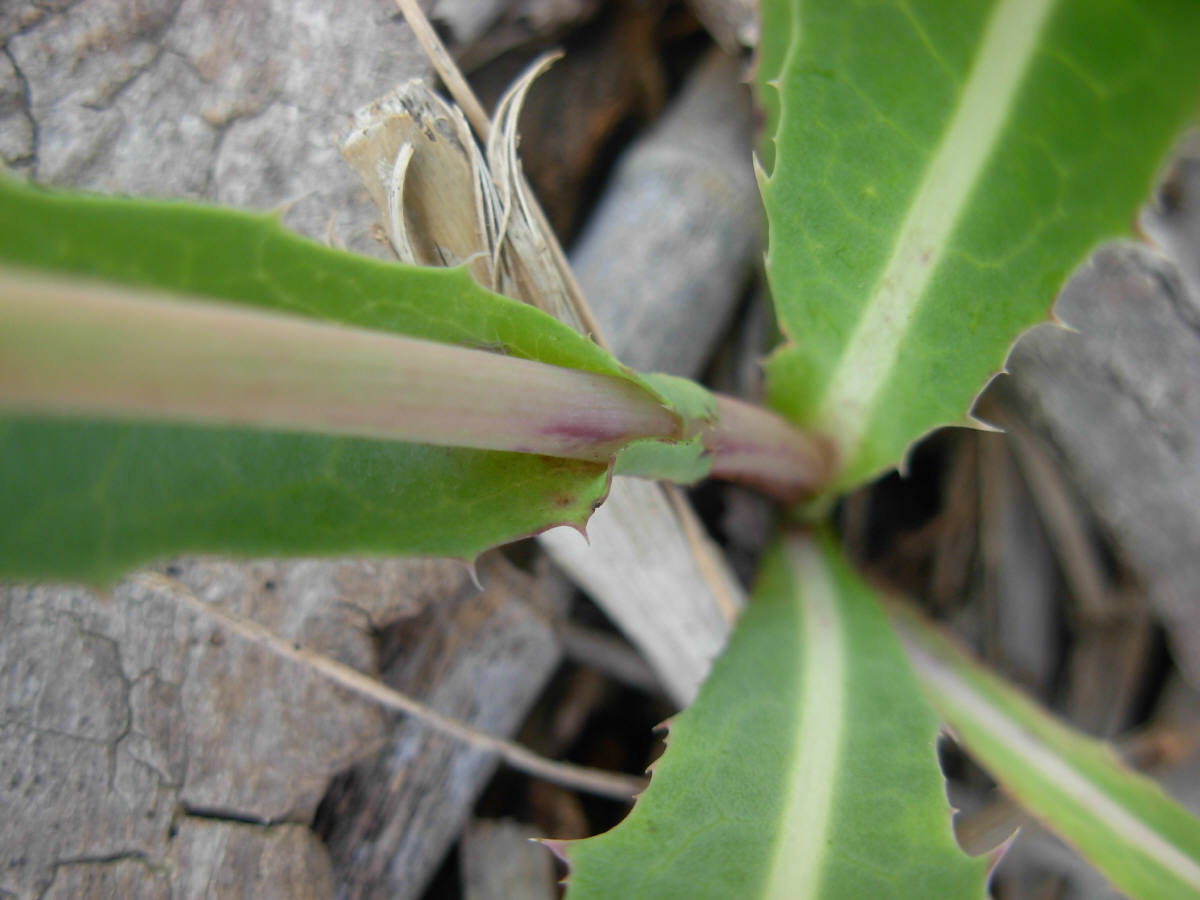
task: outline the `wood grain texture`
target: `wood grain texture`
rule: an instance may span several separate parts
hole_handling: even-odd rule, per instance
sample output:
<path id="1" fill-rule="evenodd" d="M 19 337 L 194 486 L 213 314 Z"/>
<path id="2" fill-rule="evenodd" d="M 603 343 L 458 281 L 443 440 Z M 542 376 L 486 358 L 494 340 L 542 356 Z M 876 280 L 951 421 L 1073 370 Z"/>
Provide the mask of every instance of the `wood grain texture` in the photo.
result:
<path id="1" fill-rule="evenodd" d="M 308 823 L 331 778 L 384 741 L 386 719 L 377 708 L 336 688 L 319 675 L 266 652 L 179 607 L 170 594 L 130 580 L 104 596 L 80 588 L 11 586 L 0 592 L 0 690 L 4 699 L 0 734 L 0 807 L 24 811 L 0 823 L 0 847 L 12 865 L 0 869 L 0 889 L 31 896 L 54 884 L 141 884 L 140 890 L 159 890 L 165 860 L 177 858 L 165 885 L 180 896 L 190 896 L 183 886 L 214 878 L 243 853 L 239 841 L 259 842 L 270 822 Z M 174 576 L 204 600 L 235 611 L 309 647 L 370 671 L 377 661 L 367 631 L 370 621 L 415 613 L 445 584 L 470 585 L 466 571 L 455 563 L 344 561 L 259 562 L 244 564 L 201 559 L 172 565 Z M 215 849 L 182 853 L 175 842 L 193 816 L 216 825 L 251 825 L 224 835 Z M 310 839 L 286 857 L 302 867 L 329 867 L 323 850 Z M 97 867 L 60 872 L 64 862 L 90 861 Z M 280 885 L 296 881 L 279 871 Z"/>
<path id="2" fill-rule="evenodd" d="M 587 224 L 570 257 L 580 283 L 619 359 L 636 369 L 694 376 L 701 370 L 749 282 L 761 251 L 761 207 L 751 165 L 753 127 L 749 91 L 740 80 L 738 62 L 716 51 L 701 64 L 659 122 L 625 152 L 598 207 Z"/>
<path id="3" fill-rule="evenodd" d="M 493 735 L 514 733 L 562 656 L 547 610 L 555 605 L 553 581 L 530 579 L 493 555 L 480 566 L 482 594 L 469 587 L 430 606 L 425 615 L 387 637 L 395 657 L 384 667 L 382 679 L 394 688 L 420 696 L 430 707 Z M 338 783 L 326 804 L 331 814 L 326 833 L 342 895 L 351 898 L 418 898 L 468 819 L 476 797 L 497 767 L 495 756 L 431 732 L 426 725 L 403 719 L 396 723 L 376 760 L 355 767 Z"/>
<path id="4" fill-rule="evenodd" d="M 1045 326 L 1020 340 L 1009 361 L 1013 385 L 1036 427 L 1058 450 L 1077 485 L 1135 572 L 1167 629 L 1177 663 L 1194 684 L 1200 684 L 1200 607 L 1195 586 L 1200 583 L 1200 514 L 1200 395 L 1192 388 L 1200 379 L 1200 312 L 1174 266 L 1162 256 L 1140 245 L 1124 244 L 1104 248 L 1069 282 L 1055 310 L 1078 334 Z"/>

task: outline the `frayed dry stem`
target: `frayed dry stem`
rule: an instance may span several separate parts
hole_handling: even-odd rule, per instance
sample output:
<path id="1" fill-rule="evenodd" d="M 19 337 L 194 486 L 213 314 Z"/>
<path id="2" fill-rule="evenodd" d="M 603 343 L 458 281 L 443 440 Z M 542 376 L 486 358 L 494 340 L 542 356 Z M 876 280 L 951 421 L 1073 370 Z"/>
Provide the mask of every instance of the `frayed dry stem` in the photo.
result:
<path id="1" fill-rule="evenodd" d="M 462 108 L 481 142 L 486 146 L 491 142 L 492 122 L 425 15 L 415 0 L 396 0 L 397 5 L 456 103 Z M 515 164 L 515 142 L 513 157 L 514 169 L 513 175 L 517 189 L 528 200 L 526 212 L 536 235 L 542 240 L 567 293 L 567 299 L 577 326 L 602 348 L 609 349 L 595 316 L 586 300 L 564 252 L 542 209 L 526 183 L 524 175 Z M 502 106 L 512 104 L 514 91 L 510 91 L 501 102 Z M 544 64 L 540 59 L 530 69 L 537 69 Z M 515 136 L 515 119 L 511 130 Z M 519 110 L 520 100 L 514 106 Z"/>
<path id="2" fill-rule="evenodd" d="M 452 96 L 464 112 L 479 137 L 486 142 L 491 128 L 490 119 L 418 4 L 415 0 L 395 0 L 397 6 L 417 38 L 420 44 Z"/>

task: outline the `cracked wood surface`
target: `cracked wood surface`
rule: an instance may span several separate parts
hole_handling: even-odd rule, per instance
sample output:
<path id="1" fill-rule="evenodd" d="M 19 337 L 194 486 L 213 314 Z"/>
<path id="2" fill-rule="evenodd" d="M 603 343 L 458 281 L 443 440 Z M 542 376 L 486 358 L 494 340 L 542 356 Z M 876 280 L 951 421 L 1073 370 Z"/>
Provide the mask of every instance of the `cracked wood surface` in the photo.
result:
<path id="1" fill-rule="evenodd" d="M 20 811 L 0 822 L 0 888 L 33 897 L 57 881 L 63 863 L 139 860 L 145 865 L 107 874 L 94 868 L 71 876 L 105 884 L 109 878 L 132 879 L 142 872 L 151 885 L 166 871 L 176 896 L 196 896 L 186 885 L 203 883 L 233 859 L 257 852 L 239 843 L 266 839 L 260 829 L 274 822 L 310 822 L 330 779 L 384 741 L 387 721 L 379 709 L 334 687 L 318 675 L 268 653 L 179 607 L 170 596 L 131 580 L 105 596 L 81 588 L 12 586 L 0 592 L 0 695 L 4 703 L 0 728 L 0 808 Z M 370 672 L 377 665 L 366 623 L 414 614 L 448 588 L 469 586 L 468 574 L 457 564 L 414 561 L 231 562 L 181 561 L 170 570 L 206 601 L 235 610 L 294 640 Z M 198 843 L 184 854 L 178 840 L 195 816 L 230 832 Z M 329 868 L 322 851 L 303 865 Z M 296 852 L 277 857 L 285 868 L 301 857 Z M 278 885 L 293 883 L 296 878 L 279 869 Z"/>
<path id="2" fill-rule="evenodd" d="M 351 248 L 379 255 L 369 231 L 375 215 L 352 174 L 341 161 L 332 136 L 345 124 L 346 113 L 387 85 L 425 73 L 426 62 L 388 4 L 363 0 L 334 5 L 314 1 L 223 4 L 201 0 L 80 0 L 74 3 L 9 3 L 0 10 L 0 148 L 5 164 L 40 181 L 112 192 L 200 199 L 228 205 L 283 208 L 285 224 L 320 240 L 336 212 L 340 227 L 337 232 Z"/>
<path id="3" fill-rule="evenodd" d="M 28 588 L 15 588 L 30 609 L 105 611 L 113 650 L 85 649 L 50 628 L 55 612 L 20 656 L 3 653 L 0 665 L 46 661 L 33 705 L 67 719 L 69 728 L 38 732 L 5 708 L 0 756 L 4 776 L 24 774 L 1 805 L 27 811 L 0 833 L 0 888 L 25 896 L 41 892 L 193 896 L 219 884 L 224 870 L 273 860 L 270 880 L 255 883 L 257 896 L 323 896 L 331 884 L 362 893 L 419 890 L 455 837 L 495 762 L 402 722 L 391 730 L 375 711 L 323 687 L 200 623 L 143 621 L 147 609 L 166 619 L 164 597 L 148 605 L 121 598 L 142 589 L 126 586 L 107 598 L 71 589 L 40 589 L 45 602 L 29 604 Z M 0 9 L 0 154 L 9 166 L 40 181 L 115 192 L 192 198 L 233 205 L 278 209 L 290 228 L 374 255 L 384 255 L 370 234 L 377 215 L 332 140 L 356 105 L 427 67 L 387 4 L 359 0 L 333 8 L 320 2 L 231 4 L 182 0 L 81 0 L 73 4 L 12 4 Z M 498 732 L 512 732 L 559 657 L 554 633 L 512 590 L 474 605 L 461 595 L 461 612 L 425 622 L 428 649 L 396 669 L 421 674 L 411 683 L 441 707 Z M 353 665 L 374 666 L 366 631 L 405 613 L 355 610 L 355 598 L 396 588 L 368 563 L 349 587 L 336 563 L 288 564 L 317 567 L 265 576 L 260 566 L 207 561 L 185 564 L 175 575 L 204 599 L 222 603 Z M 331 775 L 382 742 L 385 748 L 377 763 L 397 787 L 382 806 L 365 796 L 335 842 L 335 867 L 304 828 Z M 101 743 L 90 741 L 66 697 L 94 669 L 111 673 L 125 656 L 143 661 L 136 713 L 132 690 L 111 674 L 82 690 L 92 710 L 112 709 Z M 346 828 L 351 824 L 393 861 L 374 882 L 357 872 Z M 301 611 L 289 619 L 262 592 L 284 596 Z M 181 683 L 155 669 L 159 661 L 191 673 Z M 707 646 L 690 681 L 698 681 L 714 648 Z M 712 631 L 722 639 L 727 623 L 717 616 Z M 288 844 L 271 850 L 266 838 Z"/>

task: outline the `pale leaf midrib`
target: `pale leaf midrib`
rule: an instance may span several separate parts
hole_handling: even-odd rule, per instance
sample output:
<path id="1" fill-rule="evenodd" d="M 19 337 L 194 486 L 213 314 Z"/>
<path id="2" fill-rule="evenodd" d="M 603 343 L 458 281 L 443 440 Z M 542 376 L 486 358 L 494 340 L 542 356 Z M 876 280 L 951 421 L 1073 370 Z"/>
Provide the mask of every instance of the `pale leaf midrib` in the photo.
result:
<path id="1" fill-rule="evenodd" d="M 787 561 L 792 577 L 792 589 L 798 592 L 805 609 L 798 625 L 801 631 L 798 652 L 803 662 L 797 672 L 800 713 L 793 738 L 798 753 L 789 766 L 791 779 L 786 789 L 783 818 L 766 884 L 765 897 L 799 898 L 819 895 L 823 857 L 830 846 L 829 836 L 845 728 L 845 677 L 847 649 L 837 601 L 837 590 L 831 573 L 814 542 L 798 538 L 787 543 Z"/>
<path id="2" fill-rule="evenodd" d="M 1059 791 L 1063 792 L 1098 821 L 1106 823 L 1122 843 L 1136 847 L 1182 881 L 1200 892 L 1200 864 L 1073 768 L 1026 729 L 1001 711 L 984 695 L 972 688 L 945 664 L 906 636 L 905 643 L 916 670 L 945 704 L 957 711 L 955 718 L 970 722 L 987 733 L 991 739 L 1015 754 Z"/>
<path id="3" fill-rule="evenodd" d="M 817 419 L 839 442 L 845 462 L 856 460 L 877 405 L 891 377 L 904 342 L 912 330 L 922 300 L 942 260 L 949 241 L 981 175 L 991 157 L 1037 47 L 1039 37 L 1056 0 L 1001 0 L 988 22 L 967 82 L 905 217 L 886 264 L 829 381 L 820 402 Z"/>

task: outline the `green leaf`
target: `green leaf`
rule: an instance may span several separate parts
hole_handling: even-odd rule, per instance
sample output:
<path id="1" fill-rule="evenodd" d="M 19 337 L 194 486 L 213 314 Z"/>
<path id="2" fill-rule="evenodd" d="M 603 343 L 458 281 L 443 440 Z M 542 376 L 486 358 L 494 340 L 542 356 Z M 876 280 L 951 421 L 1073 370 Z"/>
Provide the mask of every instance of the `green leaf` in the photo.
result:
<path id="1" fill-rule="evenodd" d="M 792 536 L 771 552 L 752 602 L 694 705 L 671 722 L 667 753 L 655 764 L 651 783 L 627 819 L 607 834 L 567 844 L 569 900 L 589 898 L 868 897 L 956 898 L 985 896 L 986 860 L 967 858 L 954 843 L 944 785 L 935 755 L 936 717 L 922 698 L 902 651 L 869 590 L 848 568 L 831 541 Z"/>
<path id="2" fill-rule="evenodd" d="M 778 83 L 792 39 L 792 29 L 791 10 L 781 3 L 771 4 L 763 1 L 760 5 L 764 16 L 764 21 L 756 51 L 755 68 L 755 82 L 758 89 L 757 98 L 763 117 L 762 131 L 758 140 L 758 160 L 763 170 L 769 174 L 773 169 L 775 157 L 775 141 L 780 117 L 780 98 Z"/>
<path id="3" fill-rule="evenodd" d="M 1166 795 L 1156 783 L 1124 767 L 1108 745 L 1068 727 L 973 661 L 916 614 L 898 606 L 891 610 L 923 688 L 957 738 L 1003 787 L 1040 820 L 1088 858 L 1121 891 L 1141 898 L 1200 897 L 1200 822 Z"/>
<path id="4" fill-rule="evenodd" d="M 562 521 L 580 526 L 608 491 L 606 467 L 569 460 L 377 441 L 243 430 L 95 423 L 85 424 L 11 418 L 0 421 L 0 507 L 7 511 L 0 527 L 0 571 L 6 578 L 47 577 L 110 582 L 137 563 L 186 550 L 243 556 L 280 554 L 397 553 L 473 558 L 484 548 Z"/>
<path id="5" fill-rule="evenodd" d="M 1200 4 L 1175 0 L 1005 0 L 994 2 L 780 0 L 764 4 L 764 33 L 792 33 L 793 41 L 779 67 L 780 104 L 774 169 L 761 183 L 770 226 L 769 278 L 786 343 L 768 363 L 770 402 L 796 423 L 824 431 L 839 444 L 843 489 L 898 463 L 912 441 L 938 426 L 964 423 L 967 407 L 988 378 L 1002 368 L 1011 343 L 1022 330 L 1044 319 L 1065 277 L 1100 239 L 1125 233 L 1173 138 L 1195 113 L 1200 83 Z"/>
<path id="6" fill-rule="evenodd" d="M 181 551 L 247 554 L 397 553 L 471 557 L 491 546 L 562 523 L 581 527 L 606 492 L 610 473 L 606 465 L 512 453 L 425 447 L 375 440 L 184 426 L 70 422 L 11 416 L 0 421 L 0 576 L 110 580 L 138 562 Z M 286 232 L 270 217 L 197 206 L 57 193 L 0 178 L 0 218 L 14 226 L 0 232 L 0 261 L 125 284 L 218 298 L 282 312 L 480 349 L 629 380 L 664 402 L 670 402 L 594 344 L 539 311 L 481 289 L 464 270 L 438 270 L 387 264 L 328 249 Z M 695 449 L 681 441 L 677 453 L 695 470 Z"/>

